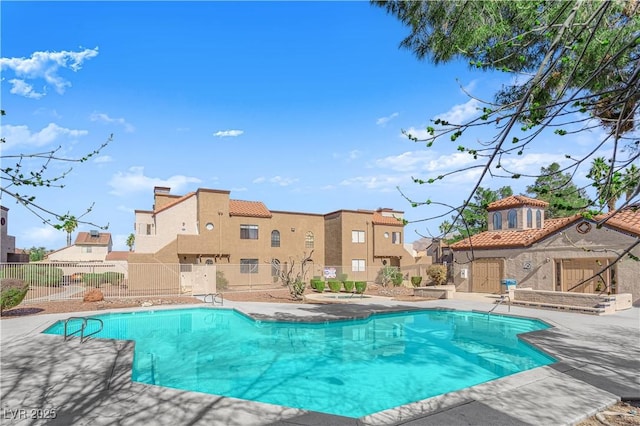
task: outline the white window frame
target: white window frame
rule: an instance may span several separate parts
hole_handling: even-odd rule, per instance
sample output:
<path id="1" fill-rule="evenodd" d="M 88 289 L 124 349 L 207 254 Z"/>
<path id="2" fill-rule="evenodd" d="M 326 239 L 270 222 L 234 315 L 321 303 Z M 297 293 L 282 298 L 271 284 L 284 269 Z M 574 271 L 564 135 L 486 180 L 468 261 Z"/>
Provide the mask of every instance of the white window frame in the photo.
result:
<path id="1" fill-rule="evenodd" d="M 402 237 L 401 232 L 392 232 L 392 244 L 402 244 Z"/>
<path id="2" fill-rule="evenodd" d="M 352 243 L 365 243 L 365 231 L 357 230 L 352 230 Z"/>
<path id="3" fill-rule="evenodd" d="M 259 239 L 259 229 L 258 225 L 248 224 L 241 224 L 240 227 L 240 239 L 244 239 L 255 240 Z"/>
<path id="4" fill-rule="evenodd" d="M 365 259 L 352 259 L 352 272 L 365 272 L 366 270 L 366 264 Z"/>

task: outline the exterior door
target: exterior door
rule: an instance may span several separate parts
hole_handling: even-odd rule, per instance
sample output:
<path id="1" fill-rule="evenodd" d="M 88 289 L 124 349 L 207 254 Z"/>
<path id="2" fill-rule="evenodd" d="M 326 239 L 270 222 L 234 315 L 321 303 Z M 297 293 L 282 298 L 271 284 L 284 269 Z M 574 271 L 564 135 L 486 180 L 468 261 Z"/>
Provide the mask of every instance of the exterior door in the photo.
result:
<path id="1" fill-rule="evenodd" d="M 487 293 L 495 293 L 497 294 L 501 292 L 501 281 L 503 277 L 503 259 L 477 259 L 473 261 L 472 272 L 472 281 L 471 292 Z"/>
<path id="2" fill-rule="evenodd" d="M 569 291 L 583 293 L 598 293 L 605 290 L 609 282 L 610 273 L 608 271 L 602 274 L 602 277 L 594 276 L 600 271 L 609 264 L 607 259 L 566 259 L 562 261 L 562 291 Z M 595 277 L 588 281 L 577 286 L 578 283 L 591 277 Z"/>

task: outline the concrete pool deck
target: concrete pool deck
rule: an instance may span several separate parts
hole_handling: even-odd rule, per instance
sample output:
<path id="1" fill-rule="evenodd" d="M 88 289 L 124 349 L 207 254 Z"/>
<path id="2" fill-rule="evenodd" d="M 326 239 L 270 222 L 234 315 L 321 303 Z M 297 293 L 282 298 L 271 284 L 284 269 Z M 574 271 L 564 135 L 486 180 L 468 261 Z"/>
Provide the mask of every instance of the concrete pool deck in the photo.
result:
<path id="1" fill-rule="evenodd" d="M 66 342 L 59 336 L 40 334 L 43 330 L 58 320 L 72 316 L 93 315 L 116 311 L 174 309 L 188 306 L 176 305 L 81 313 L 52 314 L 1 320 L 0 424 L 100 425 L 272 425 L 572 425 L 613 404 L 621 398 L 640 400 L 640 308 L 635 308 L 604 316 L 600 316 L 512 307 L 509 314 L 541 319 L 555 327 L 527 334 L 525 339 L 557 358 L 560 362 L 469 388 L 355 419 L 248 401 L 131 382 L 131 365 L 133 358 L 133 342 L 95 339 L 80 344 L 78 338 Z M 320 304 L 286 304 L 225 301 L 224 308 L 234 308 L 260 319 L 319 321 L 366 316 L 372 312 L 432 308 L 488 311 L 496 300 L 488 296 L 456 293 L 456 299 L 418 302 L 404 302 L 378 298 L 356 300 L 352 303 Z M 507 315 L 508 307 L 501 305 L 493 312 Z"/>

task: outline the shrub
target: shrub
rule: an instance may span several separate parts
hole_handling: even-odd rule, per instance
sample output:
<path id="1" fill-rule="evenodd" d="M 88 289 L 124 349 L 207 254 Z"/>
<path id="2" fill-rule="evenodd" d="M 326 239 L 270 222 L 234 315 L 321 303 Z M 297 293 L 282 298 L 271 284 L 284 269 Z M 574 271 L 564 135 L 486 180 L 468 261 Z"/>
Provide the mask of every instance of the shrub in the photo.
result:
<path id="1" fill-rule="evenodd" d="M 353 281 L 344 281 L 343 283 L 345 291 L 348 292 L 353 292 L 355 282 Z"/>
<path id="2" fill-rule="evenodd" d="M 394 286 L 397 286 L 395 287 L 402 285 L 403 281 L 403 275 L 401 272 L 397 271 L 392 276 L 391 280 Z"/>
<path id="3" fill-rule="evenodd" d="M 342 282 L 338 280 L 334 279 L 330 279 L 328 282 L 328 284 L 330 291 L 335 293 L 339 292 L 342 286 Z"/>
<path id="4" fill-rule="evenodd" d="M 410 279 L 413 286 L 415 287 L 419 287 L 422 281 L 422 276 L 412 276 Z"/>
<path id="5" fill-rule="evenodd" d="M 312 289 L 317 289 L 318 282 L 322 282 L 324 285 L 324 281 L 322 279 L 318 278 L 314 278 L 310 280 L 310 284 Z"/>
<path id="6" fill-rule="evenodd" d="M 427 271 L 427 275 L 431 280 L 433 284 L 438 285 L 444 285 L 447 281 L 447 267 L 443 265 L 430 265 Z"/>
<path id="7" fill-rule="evenodd" d="M 324 292 L 325 286 L 325 281 L 319 280 L 317 281 L 316 282 L 316 288 L 315 286 L 316 291 L 320 292 Z"/>
<path id="8" fill-rule="evenodd" d="M 29 285 L 22 280 L 11 278 L 4 278 L 0 280 L 0 314 L 6 309 L 9 309 L 19 305 L 26 295 L 29 289 Z"/>
<path id="9" fill-rule="evenodd" d="M 380 284 L 385 287 L 392 283 L 395 285 L 394 279 L 399 272 L 398 267 L 386 266 L 380 269 L 376 278 L 375 282 Z M 401 273 L 399 277 L 402 277 Z"/>
<path id="10" fill-rule="evenodd" d="M 104 275 L 101 273 L 87 273 L 83 274 L 82 279 L 83 283 L 87 286 L 99 287 L 101 284 L 105 283 L 104 279 Z"/>
<path id="11" fill-rule="evenodd" d="M 119 285 L 123 283 L 124 279 L 124 274 L 119 272 L 106 272 L 104 273 L 103 274 L 103 280 L 105 283 L 109 283 L 113 285 Z"/>
<path id="12" fill-rule="evenodd" d="M 216 291 L 225 290 L 228 288 L 228 280 L 225 276 L 223 271 L 217 268 L 216 273 Z"/>
<path id="13" fill-rule="evenodd" d="M 355 281 L 355 285 L 356 293 L 359 294 L 363 294 L 366 289 L 367 284 L 366 281 Z"/>

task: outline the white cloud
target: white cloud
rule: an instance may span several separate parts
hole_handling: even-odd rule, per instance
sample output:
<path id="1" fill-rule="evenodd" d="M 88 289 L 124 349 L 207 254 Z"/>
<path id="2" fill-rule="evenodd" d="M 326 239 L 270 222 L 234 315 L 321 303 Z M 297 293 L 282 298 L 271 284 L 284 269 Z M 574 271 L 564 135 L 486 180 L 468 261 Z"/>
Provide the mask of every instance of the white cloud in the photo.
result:
<path id="1" fill-rule="evenodd" d="M 90 117 L 90 121 L 99 122 L 110 124 L 117 124 L 123 126 L 126 132 L 132 132 L 135 130 L 134 126 L 129 123 L 123 118 L 112 118 L 107 115 L 108 114 L 93 112 Z"/>
<path id="2" fill-rule="evenodd" d="M 8 81 L 12 86 L 10 90 L 10 93 L 33 99 L 39 99 L 43 97 L 47 93 L 41 93 L 34 91 L 33 86 L 23 80 L 19 79 L 12 79 Z"/>
<path id="3" fill-rule="evenodd" d="M 477 85 L 478 80 L 476 79 L 475 79 L 471 81 L 465 86 L 462 86 L 462 89 L 463 93 L 467 94 L 472 93 L 475 88 Z"/>
<path id="4" fill-rule="evenodd" d="M 394 156 L 390 156 L 378 159 L 374 163 L 377 167 L 389 169 L 402 172 L 425 171 L 431 172 L 436 171 L 445 171 L 468 165 L 476 161 L 467 153 L 456 152 L 451 154 L 437 156 L 433 151 L 426 150 L 422 151 L 410 151 Z"/>
<path id="5" fill-rule="evenodd" d="M 471 119 L 480 115 L 481 105 L 480 100 L 472 99 L 465 103 L 453 106 L 450 110 L 442 114 L 437 115 L 435 118 L 447 121 L 453 124 L 462 124 Z"/>
<path id="6" fill-rule="evenodd" d="M 380 126 L 384 126 L 390 121 L 399 116 L 399 112 L 395 112 L 390 115 L 386 117 L 381 117 L 376 120 L 376 124 Z"/>
<path id="7" fill-rule="evenodd" d="M 218 131 L 212 134 L 215 136 L 218 137 L 236 137 L 241 135 L 245 132 L 242 130 L 226 130 L 222 131 Z"/>
<path id="8" fill-rule="evenodd" d="M 251 182 L 258 184 L 265 183 L 269 183 L 274 184 L 280 186 L 288 186 L 298 181 L 300 179 L 279 176 L 275 176 L 270 178 L 260 177 L 256 178 Z"/>
<path id="9" fill-rule="evenodd" d="M 426 128 L 422 129 L 416 129 L 415 127 L 411 127 L 403 131 L 406 133 L 420 140 L 424 140 L 428 139 L 432 137 L 427 131 Z M 408 137 L 404 134 L 399 135 L 403 138 L 407 138 Z"/>
<path id="10" fill-rule="evenodd" d="M 144 167 L 137 166 L 129 168 L 127 172 L 118 172 L 112 177 L 108 184 L 113 188 L 110 193 L 118 196 L 122 196 L 140 192 L 151 192 L 155 186 L 169 187 L 174 192 L 180 193 L 184 187 L 191 183 L 200 183 L 201 179 L 180 175 L 171 176 L 167 179 L 153 178 L 144 175 Z"/>
<path id="11" fill-rule="evenodd" d="M 112 162 L 113 160 L 113 158 L 111 156 L 107 155 L 103 155 L 95 158 L 94 161 L 96 163 L 105 163 Z"/>
<path id="12" fill-rule="evenodd" d="M 57 52 L 43 51 L 34 52 L 30 58 L 0 58 L 0 70 L 12 70 L 17 78 L 10 81 L 12 85 L 11 93 L 32 98 L 42 97 L 46 93 L 38 93 L 34 92 L 32 86 L 25 81 L 43 79 L 47 85 L 53 86 L 57 93 L 63 94 L 67 87 L 72 86 L 69 81 L 58 75 L 59 69 L 69 69 L 75 72 L 81 69 L 83 62 L 98 55 L 98 47 L 91 49 L 86 49 L 77 52 L 69 51 L 61 51 Z"/>
<path id="13" fill-rule="evenodd" d="M 407 177 L 394 175 L 378 175 L 374 176 L 360 176 L 342 180 L 339 185 L 343 186 L 356 187 L 368 189 L 377 190 L 384 192 L 388 192 L 396 189 L 401 184 L 407 183 Z M 330 187 L 324 187 L 324 189 L 330 189 Z"/>
<path id="14" fill-rule="evenodd" d="M 51 123 L 38 132 L 32 132 L 27 125 L 2 125 L 0 133 L 6 141 L 2 148 L 7 149 L 20 145 L 37 146 L 42 146 L 52 143 L 58 139 L 64 137 L 76 138 L 87 135 L 88 131 L 84 130 L 70 129 L 61 127 L 54 123 Z"/>
<path id="15" fill-rule="evenodd" d="M 52 227 L 47 225 L 48 226 L 26 228 L 16 239 L 17 247 L 27 249 L 33 247 L 44 247 L 48 249 L 56 249 L 66 238 L 66 234 L 62 231 L 57 230 Z"/>
<path id="16" fill-rule="evenodd" d="M 501 161 L 501 165 L 510 172 L 524 174 L 537 175 L 542 167 L 548 167 L 551 163 L 555 162 L 561 165 L 566 164 L 567 160 L 564 154 L 536 153 L 526 154 L 526 155 L 503 158 Z"/>

